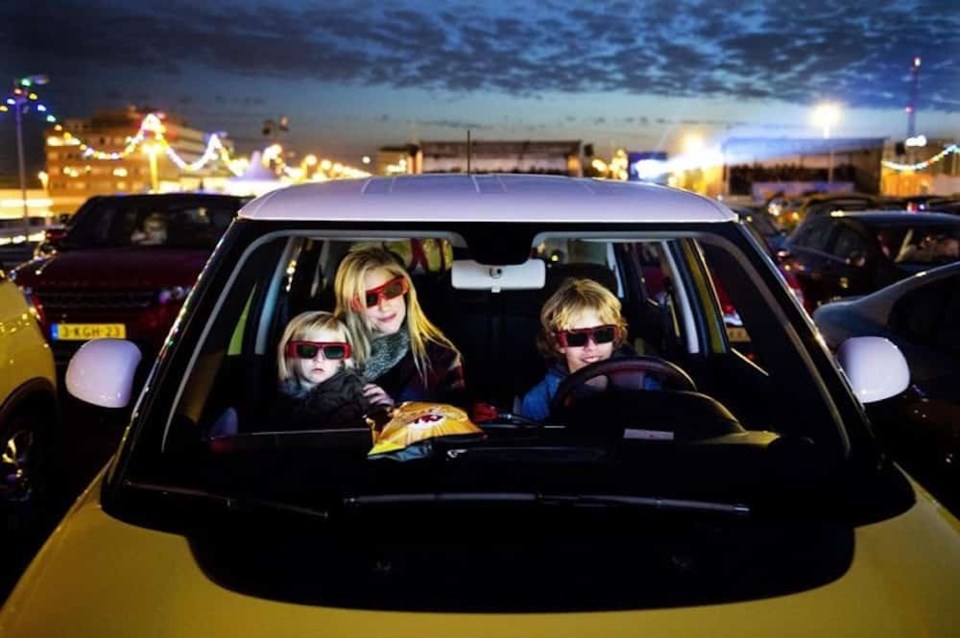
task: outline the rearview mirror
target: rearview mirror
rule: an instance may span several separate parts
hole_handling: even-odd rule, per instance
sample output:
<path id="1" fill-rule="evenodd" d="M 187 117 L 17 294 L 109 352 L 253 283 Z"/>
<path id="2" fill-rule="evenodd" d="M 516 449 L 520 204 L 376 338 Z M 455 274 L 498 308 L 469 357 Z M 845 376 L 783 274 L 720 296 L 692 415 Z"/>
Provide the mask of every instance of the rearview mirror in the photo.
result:
<path id="1" fill-rule="evenodd" d="M 529 259 L 525 263 L 517 265 L 485 265 L 473 260 L 455 260 L 452 265 L 451 276 L 452 288 L 470 290 L 489 290 L 496 293 L 505 290 L 541 289 L 545 286 L 545 263 L 538 259 Z"/>

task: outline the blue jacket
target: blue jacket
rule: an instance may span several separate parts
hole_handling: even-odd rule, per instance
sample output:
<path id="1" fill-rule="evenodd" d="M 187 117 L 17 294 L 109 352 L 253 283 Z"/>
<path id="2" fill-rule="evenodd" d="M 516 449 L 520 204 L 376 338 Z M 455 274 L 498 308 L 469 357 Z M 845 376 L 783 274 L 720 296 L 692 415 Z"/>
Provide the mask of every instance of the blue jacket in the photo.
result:
<path id="1" fill-rule="evenodd" d="M 520 414 L 527 418 L 539 421 L 545 420 L 549 413 L 549 406 L 562 380 L 569 375 L 565 364 L 555 364 L 549 368 L 544 378 L 523 396 L 521 404 Z"/>
<path id="2" fill-rule="evenodd" d="M 543 379 L 523 396 L 520 408 L 520 414 L 527 418 L 539 421 L 546 419 L 550 413 L 549 408 L 560 384 L 569 374 L 565 362 L 558 362 L 551 366 Z M 657 390 L 661 388 L 660 380 L 648 375 L 643 382 L 643 389 L 648 390 Z M 613 353 L 614 358 L 630 355 L 632 351 L 617 351 Z"/>

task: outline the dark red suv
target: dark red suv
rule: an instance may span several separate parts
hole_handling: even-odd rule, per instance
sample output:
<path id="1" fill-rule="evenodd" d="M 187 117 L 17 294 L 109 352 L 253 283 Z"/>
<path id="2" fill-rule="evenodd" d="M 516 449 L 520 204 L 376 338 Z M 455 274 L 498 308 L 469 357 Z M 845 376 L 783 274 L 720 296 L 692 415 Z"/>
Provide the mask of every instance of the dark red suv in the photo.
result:
<path id="1" fill-rule="evenodd" d="M 105 337 L 124 338 L 138 343 L 148 359 L 159 350 L 184 300 L 217 242 L 246 199 L 234 196 L 193 193 L 167 194 L 96 196 L 85 202 L 62 233 L 53 233 L 38 247 L 35 259 L 18 267 L 14 275 L 17 284 L 34 303 L 58 363 L 65 363 L 83 341 Z"/>

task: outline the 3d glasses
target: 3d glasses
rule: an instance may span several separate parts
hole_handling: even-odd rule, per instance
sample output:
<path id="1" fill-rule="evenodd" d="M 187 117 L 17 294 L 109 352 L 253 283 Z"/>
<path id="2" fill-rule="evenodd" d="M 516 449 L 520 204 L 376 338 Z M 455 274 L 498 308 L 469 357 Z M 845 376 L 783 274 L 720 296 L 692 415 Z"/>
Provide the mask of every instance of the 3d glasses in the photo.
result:
<path id="1" fill-rule="evenodd" d="M 315 358 L 321 351 L 325 360 L 343 360 L 351 357 L 352 353 L 350 344 L 342 342 L 289 341 L 286 346 L 285 354 L 288 358 L 311 359 Z"/>
<path id="2" fill-rule="evenodd" d="M 408 292 L 409 290 L 409 285 L 406 279 L 402 276 L 398 276 L 377 287 L 365 291 L 365 307 L 372 307 L 382 303 L 382 301 L 394 299 Z M 352 304 L 354 311 L 359 311 L 363 309 L 359 299 L 355 299 Z"/>
<path id="3" fill-rule="evenodd" d="M 590 339 L 596 345 L 611 343 L 615 341 L 618 336 L 619 330 L 617 326 L 612 324 L 598 326 L 589 328 L 565 330 L 556 332 L 555 335 L 558 342 L 562 347 L 585 347 Z"/>

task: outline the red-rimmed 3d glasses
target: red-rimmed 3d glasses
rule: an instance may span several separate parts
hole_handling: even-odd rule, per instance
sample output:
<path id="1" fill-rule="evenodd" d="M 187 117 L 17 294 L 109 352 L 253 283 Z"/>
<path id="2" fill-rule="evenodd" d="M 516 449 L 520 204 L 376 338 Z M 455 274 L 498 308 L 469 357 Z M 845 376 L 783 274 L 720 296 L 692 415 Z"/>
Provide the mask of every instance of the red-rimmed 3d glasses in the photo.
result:
<path id="1" fill-rule="evenodd" d="M 588 328 L 559 331 L 555 334 L 558 343 L 563 347 L 585 347 L 590 340 L 597 345 L 614 342 L 617 337 L 619 331 L 617 326 L 612 324 L 607 324 L 599 326 Z"/>
<path id="2" fill-rule="evenodd" d="M 322 352 L 324 359 L 331 360 L 343 360 L 351 357 L 352 353 L 350 344 L 345 342 L 291 341 L 287 343 L 285 351 L 286 356 L 290 358 L 311 359 L 315 358 L 319 352 Z"/>
<path id="3" fill-rule="evenodd" d="M 373 307 L 385 300 L 391 300 L 407 293 L 409 289 L 409 285 L 406 279 L 402 276 L 398 276 L 377 287 L 365 291 L 365 307 Z M 352 306 L 355 311 L 359 311 L 363 309 L 359 299 L 354 299 Z"/>

